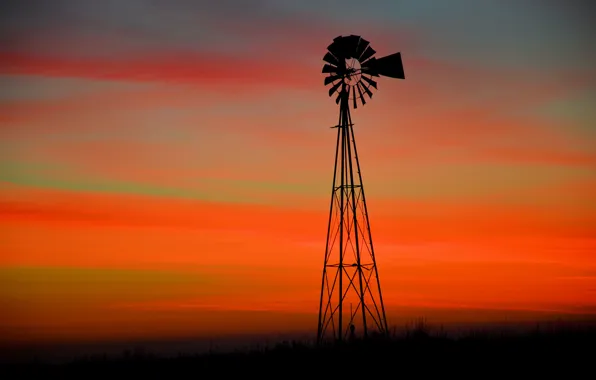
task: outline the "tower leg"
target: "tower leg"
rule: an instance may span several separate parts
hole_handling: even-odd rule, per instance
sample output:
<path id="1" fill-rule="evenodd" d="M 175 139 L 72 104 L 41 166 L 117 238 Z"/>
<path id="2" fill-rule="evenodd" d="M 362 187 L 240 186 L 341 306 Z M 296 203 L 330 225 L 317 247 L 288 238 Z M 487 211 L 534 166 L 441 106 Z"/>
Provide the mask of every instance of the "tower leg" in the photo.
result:
<path id="1" fill-rule="evenodd" d="M 344 117 L 340 126 L 342 138 L 341 151 L 341 177 L 339 189 L 340 191 L 340 206 L 341 204 L 340 212 L 339 235 L 339 262 L 337 270 L 339 275 L 338 307 L 339 310 L 338 315 L 338 332 L 337 337 L 340 342 L 342 341 L 343 333 L 343 302 L 344 298 L 343 279 L 344 239 L 344 227 L 345 209 L 344 205 L 345 167 L 345 130 L 344 126 L 345 120 Z"/>
<path id="2" fill-rule="evenodd" d="M 374 250 L 374 248 L 370 226 L 369 218 L 361 172 L 353 129 L 350 127 L 351 136 L 354 150 L 354 155 L 356 163 L 359 180 L 362 186 L 361 189 L 362 202 L 364 210 L 364 216 L 365 216 L 368 234 L 368 238 L 370 246 L 370 253 L 373 264 L 374 272 L 376 279 L 379 297 L 379 301 L 381 308 L 381 325 L 382 329 L 381 333 L 385 335 L 389 333 L 387 322 L 380 281 Z M 351 118 L 349 115 L 351 125 Z"/>
<path id="3" fill-rule="evenodd" d="M 321 343 L 322 334 L 323 330 L 324 316 L 325 311 L 323 309 L 324 295 L 326 291 L 327 265 L 329 258 L 330 249 L 329 248 L 329 243 L 333 213 L 335 197 L 335 185 L 337 169 L 337 161 L 339 148 L 340 134 L 340 129 L 338 128 L 336 147 L 335 153 L 333 181 L 330 206 L 327 235 L 327 242 L 324 261 L 320 297 L 317 336 L 317 343 Z M 341 117 L 339 122 L 341 123 Z"/>

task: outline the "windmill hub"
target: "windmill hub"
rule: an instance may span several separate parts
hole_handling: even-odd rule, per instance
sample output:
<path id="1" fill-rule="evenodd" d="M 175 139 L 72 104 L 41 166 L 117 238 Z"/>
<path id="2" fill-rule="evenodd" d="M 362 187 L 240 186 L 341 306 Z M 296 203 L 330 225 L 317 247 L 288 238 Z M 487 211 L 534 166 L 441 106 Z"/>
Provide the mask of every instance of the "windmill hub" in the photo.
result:
<path id="1" fill-rule="evenodd" d="M 366 105 L 365 95 L 372 97 L 372 89 L 377 89 L 377 83 L 372 77 L 384 76 L 404 79 L 400 52 L 378 59 L 374 57 L 375 52 L 367 41 L 356 35 L 335 37 L 323 59 L 326 63 L 323 67 L 323 73 L 329 74 L 324 81 L 325 86 L 330 85 L 329 96 L 337 94 L 336 101 L 340 106 L 339 124 L 337 130 L 337 139 L 329 221 L 321 287 L 317 341 L 321 342 L 329 338 L 341 341 L 349 337 L 353 338 L 358 330 L 365 336 L 373 329 L 386 336 L 388 330 L 374 250 L 361 174 L 350 111 L 350 99 L 353 107 L 357 109 L 358 101 Z M 356 330 L 356 323 L 361 327 Z M 349 310 L 343 305 L 349 305 Z"/>
<path id="2" fill-rule="evenodd" d="M 361 67 L 360 62 L 354 58 L 346 59 L 346 73 L 344 76 L 344 83 L 351 87 L 355 85 L 360 82 L 361 76 L 361 71 L 360 73 Z"/>

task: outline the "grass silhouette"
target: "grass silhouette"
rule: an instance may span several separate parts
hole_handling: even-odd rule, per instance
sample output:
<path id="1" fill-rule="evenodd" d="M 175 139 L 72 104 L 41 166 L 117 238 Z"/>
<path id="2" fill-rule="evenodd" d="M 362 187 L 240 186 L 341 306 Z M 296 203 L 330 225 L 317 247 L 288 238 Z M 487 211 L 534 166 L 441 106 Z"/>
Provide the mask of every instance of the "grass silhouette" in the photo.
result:
<path id="1" fill-rule="evenodd" d="M 382 375 L 386 377 L 443 375 L 470 376 L 477 378 L 490 378 L 498 375 L 513 378 L 557 375 L 572 378 L 581 375 L 591 378 L 595 371 L 593 366 L 596 331 L 595 327 L 554 326 L 546 325 L 521 333 L 471 331 L 458 337 L 449 337 L 440 330 L 434 331 L 422 320 L 418 320 L 399 336 L 359 339 L 341 344 L 331 343 L 317 346 L 311 342 L 286 341 L 270 346 L 226 353 L 182 354 L 172 357 L 161 357 L 142 350 L 125 351 L 121 356 L 83 356 L 66 363 L 58 364 L 35 362 L 8 365 L 2 370 L 3 378 L 82 379 L 156 378 L 163 379 L 204 378 L 236 376 L 279 378 L 294 378 L 298 376 L 308 376 L 318 378 L 323 375 L 346 376 L 350 378 L 360 373 L 364 375 Z"/>

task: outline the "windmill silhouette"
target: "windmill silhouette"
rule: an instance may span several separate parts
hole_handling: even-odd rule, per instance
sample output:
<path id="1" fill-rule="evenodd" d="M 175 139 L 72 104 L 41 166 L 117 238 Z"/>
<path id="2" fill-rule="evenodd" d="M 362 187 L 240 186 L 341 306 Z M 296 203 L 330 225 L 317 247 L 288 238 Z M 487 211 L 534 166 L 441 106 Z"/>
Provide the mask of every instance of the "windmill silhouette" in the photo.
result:
<path id="1" fill-rule="evenodd" d="M 377 59 L 373 56 L 376 52 L 364 38 L 354 35 L 336 37 L 328 47 L 328 51 L 323 58 L 326 63 L 321 72 L 329 74 L 324 80 L 325 86 L 330 85 L 329 96 L 337 95 L 335 99 L 340 109 L 339 122 L 337 126 L 337 137 L 333 183 L 320 297 L 317 343 L 330 339 L 341 341 L 355 336 L 358 324 L 365 338 L 373 331 L 385 335 L 388 329 L 370 228 L 369 220 L 350 111 L 350 102 L 355 109 L 359 103 L 366 105 L 365 94 L 372 99 L 372 88 L 377 89 L 377 82 L 372 78 L 382 76 L 405 79 L 400 52 Z M 349 303 L 349 310 L 343 307 Z"/>

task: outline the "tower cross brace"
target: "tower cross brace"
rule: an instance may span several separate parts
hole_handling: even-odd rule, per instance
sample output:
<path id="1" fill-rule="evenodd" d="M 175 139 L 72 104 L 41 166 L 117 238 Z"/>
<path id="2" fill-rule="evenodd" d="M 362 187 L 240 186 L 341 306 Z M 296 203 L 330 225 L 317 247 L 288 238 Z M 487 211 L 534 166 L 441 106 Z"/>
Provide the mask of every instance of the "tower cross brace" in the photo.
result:
<path id="1" fill-rule="evenodd" d="M 340 94 L 340 113 L 337 127 L 337 136 L 333 182 L 320 296 L 317 336 L 317 343 L 329 340 L 342 341 L 358 335 L 367 337 L 373 332 L 386 335 L 388 330 L 378 271 L 375 256 L 360 166 L 349 107 L 349 85 L 343 82 Z"/>

